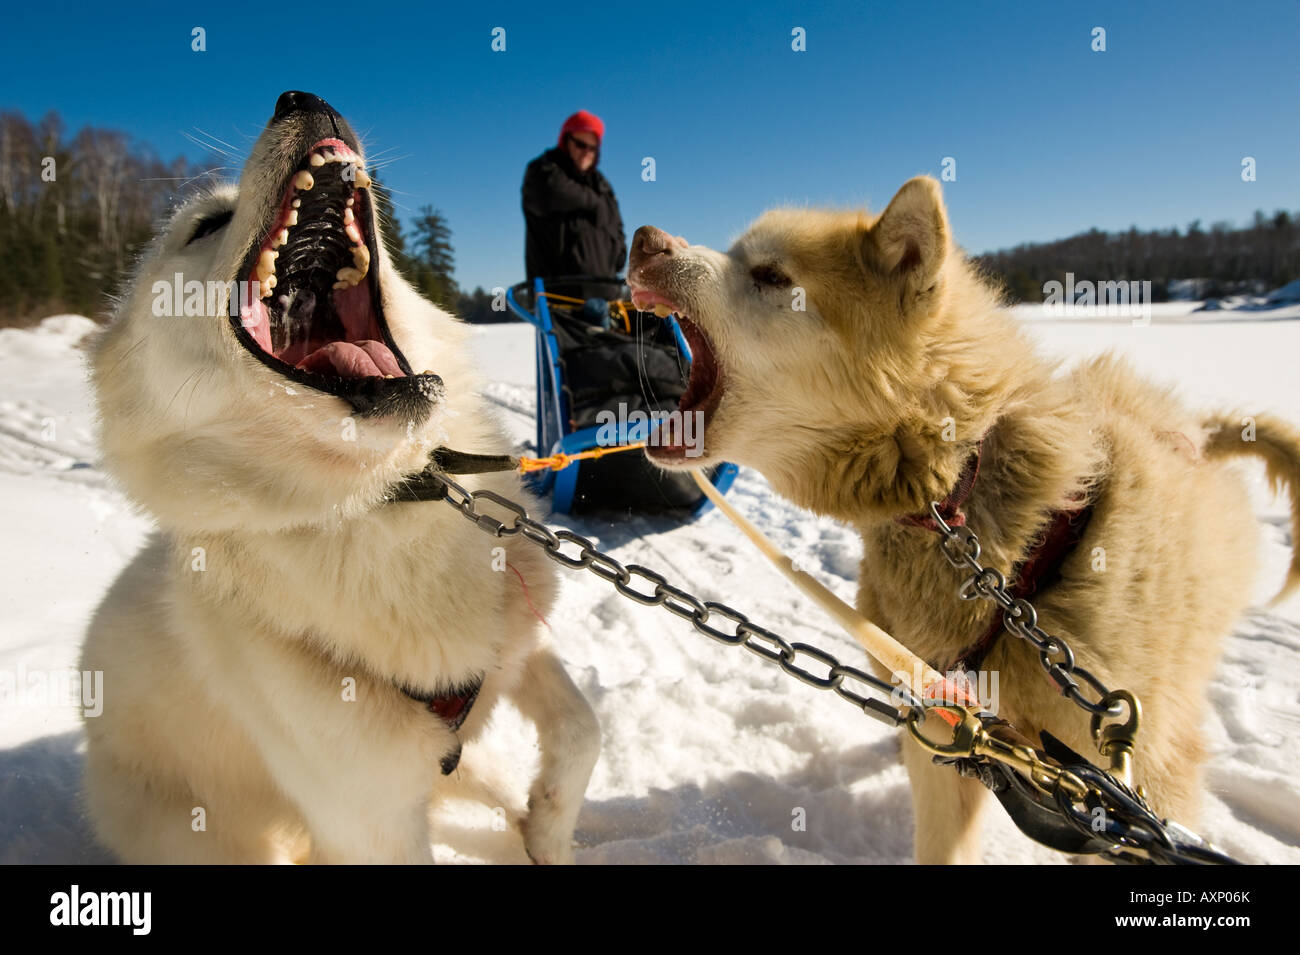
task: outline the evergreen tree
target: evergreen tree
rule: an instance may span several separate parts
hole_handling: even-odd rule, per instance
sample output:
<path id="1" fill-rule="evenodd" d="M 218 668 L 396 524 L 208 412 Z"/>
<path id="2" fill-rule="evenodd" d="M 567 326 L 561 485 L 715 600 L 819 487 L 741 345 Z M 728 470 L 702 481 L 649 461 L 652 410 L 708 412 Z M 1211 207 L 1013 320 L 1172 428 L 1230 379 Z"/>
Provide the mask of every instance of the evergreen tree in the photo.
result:
<path id="1" fill-rule="evenodd" d="M 454 265 L 454 253 L 451 241 L 451 230 L 442 214 L 431 206 L 427 205 L 421 208 L 412 225 L 411 258 L 415 266 L 415 271 L 411 278 L 418 289 L 434 302 L 448 308 L 455 308 L 459 291 L 453 277 Z"/>

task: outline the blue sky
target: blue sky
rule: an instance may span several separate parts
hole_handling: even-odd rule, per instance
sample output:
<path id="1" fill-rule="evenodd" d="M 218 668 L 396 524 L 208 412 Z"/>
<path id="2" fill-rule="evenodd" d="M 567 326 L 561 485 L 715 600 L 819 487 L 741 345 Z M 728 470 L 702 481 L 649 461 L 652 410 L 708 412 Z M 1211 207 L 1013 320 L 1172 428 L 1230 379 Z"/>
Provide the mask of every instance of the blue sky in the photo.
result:
<path id="1" fill-rule="evenodd" d="M 524 276 L 519 188 L 525 163 L 554 142 L 560 121 L 576 108 L 590 108 L 608 123 L 600 166 L 616 188 L 628 233 L 647 221 L 713 246 L 724 246 L 763 208 L 783 202 L 881 207 L 908 176 L 939 173 L 944 156 L 956 159 L 957 180 L 944 185 L 957 240 L 973 253 L 1100 228 L 1185 226 L 1189 220 L 1245 222 L 1255 209 L 1300 208 L 1299 3 L 978 3 L 803 3 L 465 4 L 314 3 L 306 4 L 14 4 L 6 9 L 1 106 L 37 117 L 55 108 L 72 131 L 86 123 L 124 129 L 166 156 L 204 154 L 182 134 L 202 129 L 246 151 L 284 89 L 315 91 L 348 117 L 374 152 L 399 159 L 381 171 L 404 217 L 426 203 L 441 208 L 452 226 L 459 282 L 468 287 L 512 284 Z M 1257 159 L 1257 182 L 1241 181 L 1242 157 Z M 190 51 L 190 30 L 206 29 L 207 52 Z M 1107 29 L 1107 52 L 1091 51 L 1091 30 Z M 806 29 L 807 52 L 791 51 L 791 29 Z M 493 27 L 506 29 L 506 52 L 490 50 Z M 656 182 L 640 178 L 645 156 L 656 159 Z"/>

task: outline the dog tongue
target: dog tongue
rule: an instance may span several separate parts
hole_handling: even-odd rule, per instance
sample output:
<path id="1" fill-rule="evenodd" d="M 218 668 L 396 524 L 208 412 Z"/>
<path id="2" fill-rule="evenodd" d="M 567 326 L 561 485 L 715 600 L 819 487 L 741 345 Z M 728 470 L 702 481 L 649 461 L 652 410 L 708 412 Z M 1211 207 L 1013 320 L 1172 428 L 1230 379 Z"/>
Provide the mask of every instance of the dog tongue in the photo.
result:
<path id="1" fill-rule="evenodd" d="M 369 340 L 357 342 L 332 342 L 316 350 L 301 360 L 296 367 L 309 372 L 327 374 L 348 378 L 355 378 L 387 375 L 400 377 L 404 375 L 390 349 L 381 342 Z"/>

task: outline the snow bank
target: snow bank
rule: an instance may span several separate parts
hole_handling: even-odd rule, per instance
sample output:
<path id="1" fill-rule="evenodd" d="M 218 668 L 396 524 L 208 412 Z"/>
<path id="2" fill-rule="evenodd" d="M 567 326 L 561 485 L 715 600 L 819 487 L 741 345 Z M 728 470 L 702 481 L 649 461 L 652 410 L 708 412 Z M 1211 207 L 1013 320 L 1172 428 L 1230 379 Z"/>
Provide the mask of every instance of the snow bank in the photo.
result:
<path id="1" fill-rule="evenodd" d="M 664 611 L 632 605 L 590 574 L 569 574 L 550 624 L 570 671 L 601 717 L 605 743 L 578 827 L 579 861 L 589 863 L 904 863 L 911 858 L 911 811 L 897 733 L 855 712 L 841 700 L 792 680 L 749 654 L 713 643 Z M 0 330 L 0 663 L 0 671 L 71 668 L 87 620 L 107 586 L 147 535 L 151 521 L 131 510 L 98 469 L 79 342 L 95 325 L 77 316 L 59 316 L 29 330 Z M 1295 601 L 1276 612 L 1254 611 L 1227 640 L 1202 726 L 1211 754 L 1202 832 L 1245 861 L 1300 863 L 1300 615 Z M 1273 408 L 1300 422 L 1292 365 L 1300 349 L 1300 322 L 1178 322 L 1188 311 L 1139 329 L 1126 322 L 1045 321 L 1028 309 L 1020 312 L 1046 351 L 1071 361 L 1106 347 L 1120 347 L 1144 372 L 1177 385 L 1197 402 L 1249 409 Z M 790 639 L 814 643 L 860 665 L 864 654 L 770 569 L 720 514 L 712 513 L 690 526 L 643 518 L 616 522 L 563 518 L 559 522 L 595 539 L 621 560 L 658 568 L 705 599 L 721 599 Z M 85 829 L 76 795 L 83 746 L 75 708 L 64 701 L 30 699 L 0 703 L 0 862 L 104 862 Z M 440 861 L 526 861 L 516 835 L 493 830 L 494 806 L 520 813 L 536 758 L 535 735 L 517 712 L 503 706 L 482 742 L 466 752 L 454 791 L 436 812 Z M 849 529 L 804 513 L 773 494 L 761 476 L 743 471 L 731 495 L 737 505 L 834 591 L 851 601 L 860 545 Z M 526 325 L 476 328 L 474 346 L 492 381 L 486 392 L 520 445 L 532 440 L 532 336 Z M 1059 864 L 1061 857 L 1022 838 L 995 804 L 984 816 L 986 862 Z M 1289 541 L 1285 511 L 1257 482 L 1260 532 L 1268 564 L 1257 597 L 1270 594 L 1285 571 Z M 807 829 L 791 826 L 801 809 Z"/>

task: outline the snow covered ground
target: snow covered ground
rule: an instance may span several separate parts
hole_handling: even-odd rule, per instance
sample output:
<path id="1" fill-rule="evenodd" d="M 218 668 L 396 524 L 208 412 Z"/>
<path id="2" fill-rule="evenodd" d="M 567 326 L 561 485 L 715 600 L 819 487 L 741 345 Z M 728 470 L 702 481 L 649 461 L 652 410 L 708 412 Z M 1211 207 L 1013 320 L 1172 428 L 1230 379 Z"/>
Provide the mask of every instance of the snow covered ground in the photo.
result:
<path id="1" fill-rule="evenodd" d="M 550 620 L 569 669 L 600 715 L 605 743 L 578 827 L 579 861 L 587 863 L 902 863 L 910 859 L 912 812 L 896 734 L 832 696 L 798 683 L 746 653 L 713 643 L 666 613 L 621 599 L 591 574 L 572 573 Z M 98 468 L 79 340 L 93 325 L 86 319 L 61 315 L 29 330 L 0 331 L 0 862 L 108 862 L 89 836 L 75 795 L 84 744 L 67 687 L 31 687 L 32 673 L 52 678 L 73 668 L 84 626 L 108 585 L 140 544 L 150 521 L 131 511 Z M 1202 728 L 1211 750 L 1203 834 L 1248 862 L 1300 863 L 1300 600 L 1275 611 L 1252 611 L 1227 640 Z M 1032 307 L 1020 313 L 1046 352 L 1073 360 L 1112 346 L 1126 352 L 1144 373 L 1179 385 L 1190 400 L 1204 406 L 1276 411 L 1300 422 L 1294 363 L 1300 348 L 1300 305 L 1259 311 L 1194 311 L 1197 302 L 1156 306 L 1149 326 L 1096 316 L 1055 319 Z M 862 663 L 863 653 L 769 567 L 720 514 L 686 525 L 643 518 L 617 522 L 561 518 L 621 559 L 657 568 L 704 599 L 721 599 L 788 638 L 822 645 L 848 662 Z M 502 707 L 481 744 L 466 752 L 460 789 L 437 812 L 439 861 L 525 861 L 517 836 L 493 828 L 495 805 L 519 812 L 536 758 L 535 737 L 517 713 Z M 759 475 L 742 471 L 730 499 L 832 589 L 851 601 L 860 546 L 847 529 L 800 511 L 774 495 Z M 488 392 L 521 444 L 532 437 L 532 339 L 528 327 L 509 325 L 477 329 L 476 349 L 493 382 Z M 1270 596 L 1285 572 L 1290 543 L 1285 506 L 1269 498 L 1256 472 L 1257 510 L 1267 569 L 1255 597 Z M 984 820 L 986 862 L 1053 864 L 1062 859 L 1022 837 L 993 803 Z M 806 818 L 806 830 L 791 827 L 798 809 Z"/>

